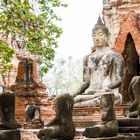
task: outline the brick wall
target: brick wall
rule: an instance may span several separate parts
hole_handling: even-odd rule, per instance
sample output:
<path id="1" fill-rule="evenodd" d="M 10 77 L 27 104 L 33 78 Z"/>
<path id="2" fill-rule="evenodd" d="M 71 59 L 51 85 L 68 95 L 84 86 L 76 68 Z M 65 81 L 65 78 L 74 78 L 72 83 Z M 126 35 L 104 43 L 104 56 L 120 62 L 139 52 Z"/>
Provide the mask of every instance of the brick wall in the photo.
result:
<path id="1" fill-rule="evenodd" d="M 138 52 L 139 56 L 140 54 L 140 39 L 139 39 L 140 34 L 139 30 L 140 22 L 140 1 L 138 0 L 110 0 L 110 3 L 106 4 L 104 4 L 103 9 L 103 17 L 106 25 L 109 29 L 111 34 L 110 46 L 120 53 L 122 52 L 124 48 L 124 44 L 126 39 L 127 34 L 130 32 L 135 42 L 136 48 Z"/>
<path id="2" fill-rule="evenodd" d="M 43 96 L 45 97 L 42 98 L 39 97 L 40 101 L 40 102 L 37 103 L 34 98 L 28 98 L 28 102 L 30 102 L 30 104 L 34 104 L 34 103 L 40 107 L 40 110 L 41 118 L 44 122 L 45 127 L 48 123 L 49 122 L 54 118 L 55 114 L 54 105 L 54 101 L 52 100 L 48 100 L 47 96 Z M 23 97 L 19 96 L 16 96 L 15 107 L 15 114 L 17 122 L 23 125 L 25 122 L 25 109 L 27 104 L 27 100 Z M 46 100 L 45 101 L 44 103 L 43 98 Z"/>
<path id="3" fill-rule="evenodd" d="M 39 130 L 38 129 L 34 130 L 36 129 L 23 129 L 22 131 L 22 128 L 20 132 L 21 134 L 21 140 L 40 140 L 37 138 L 37 134 Z"/>
<path id="4" fill-rule="evenodd" d="M 104 4 L 103 7 L 103 18 L 105 22 L 105 23 L 109 30 L 111 34 L 111 37 L 109 45 L 112 48 L 117 52 L 123 55 L 125 62 L 124 67 L 125 71 L 125 75 L 123 83 L 121 89 L 120 87 L 120 91 L 123 95 L 124 103 L 128 102 L 129 100 L 127 93 L 129 84 L 133 76 L 140 75 L 140 66 L 139 62 L 140 50 L 140 8 L 140 1 L 138 0 L 110 0 L 110 1 Z M 130 45 L 129 43 L 127 43 L 125 42 L 129 40 L 128 35 L 129 35 L 132 37 Z M 128 50 L 128 47 L 130 47 L 130 50 Z M 133 53 L 132 55 L 129 53 Z M 133 69 L 136 68 L 136 70 Z M 134 61 L 135 59 L 135 63 Z"/>
<path id="5" fill-rule="evenodd" d="M 20 61 L 18 67 L 16 77 L 17 80 L 16 81 L 13 85 L 10 86 L 10 89 L 15 92 L 16 97 L 15 104 L 15 113 L 17 122 L 18 122 L 23 125 L 25 122 L 26 117 L 25 113 L 25 109 L 27 105 L 37 105 L 40 109 L 40 117 L 44 122 L 45 126 L 50 120 L 52 120 L 55 114 L 55 112 L 53 108 L 54 102 L 53 100 L 49 100 L 48 97 L 46 90 L 46 85 L 39 81 L 39 78 L 37 70 L 37 63 L 36 63 L 33 61 L 32 65 L 27 63 L 26 61 Z M 30 67 L 28 66 L 32 67 L 31 70 L 25 71 L 26 66 Z M 28 80 L 28 84 L 26 80 L 28 74 L 29 75 Z"/>

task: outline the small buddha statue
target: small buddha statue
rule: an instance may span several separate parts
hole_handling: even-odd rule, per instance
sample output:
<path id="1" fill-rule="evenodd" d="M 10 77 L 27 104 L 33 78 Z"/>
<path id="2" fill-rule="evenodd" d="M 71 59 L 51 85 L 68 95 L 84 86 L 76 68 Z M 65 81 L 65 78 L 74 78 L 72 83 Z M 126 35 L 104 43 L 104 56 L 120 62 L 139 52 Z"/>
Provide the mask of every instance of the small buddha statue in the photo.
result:
<path id="1" fill-rule="evenodd" d="M 39 106 L 38 106 L 34 104 L 30 105 L 28 104 L 26 107 L 25 112 L 26 112 L 25 116 L 26 114 L 25 118 L 26 116 L 26 122 L 24 124 L 24 128 L 27 129 L 32 129 L 30 128 L 35 129 L 39 129 L 44 127 L 44 123 L 41 119 L 40 109 Z"/>
<path id="2" fill-rule="evenodd" d="M 124 61 L 121 55 L 117 53 L 112 50 L 111 49 L 108 44 L 110 35 L 109 31 L 103 23 L 100 17 L 99 18 L 97 23 L 95 26 L 92 31 L 92 36 L 94 44 L 94 51 L 88 55 L 84 57 L 83 64 L 83 82 L 81 86 L 75 91 L 74 96 L 75 107 L 84 106 L 99 106 L 100 104 L 100 99 L 102 94 L 106 94 L 110 92 L 113 92 L 115 97 L 115 104 L 121 104 L 122 99 L 122 95 L 119 93 L 118 89 L 122 82 L 124 73 L 123 71 Z"/>

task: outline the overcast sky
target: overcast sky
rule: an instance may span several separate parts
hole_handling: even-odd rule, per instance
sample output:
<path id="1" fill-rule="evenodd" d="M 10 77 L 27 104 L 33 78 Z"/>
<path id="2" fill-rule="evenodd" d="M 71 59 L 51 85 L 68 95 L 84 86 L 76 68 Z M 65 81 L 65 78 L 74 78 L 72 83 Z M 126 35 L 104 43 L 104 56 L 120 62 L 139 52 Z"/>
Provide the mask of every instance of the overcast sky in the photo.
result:
<path id="1" fill-rule="evenodd" d="M 81 58 L 90 52 L 90 49 L 92 46 L 93 45 L 91 35 L 91 31 L 97 21 L 99 14 L 103 13 L 102 12 L 102 0 L 63 0 L 70 5 L 66 8 L 62 8 L 57 11 L 58 15 L 62 18 L 62 20 L 60 24 L 63 29 L 63 34 L 62 34 L 60 39 L 59 40 L 59 48 L 57 48 L 57 55 L 55 56 L 64 57 L 70 56 L 74 57 Z"/>

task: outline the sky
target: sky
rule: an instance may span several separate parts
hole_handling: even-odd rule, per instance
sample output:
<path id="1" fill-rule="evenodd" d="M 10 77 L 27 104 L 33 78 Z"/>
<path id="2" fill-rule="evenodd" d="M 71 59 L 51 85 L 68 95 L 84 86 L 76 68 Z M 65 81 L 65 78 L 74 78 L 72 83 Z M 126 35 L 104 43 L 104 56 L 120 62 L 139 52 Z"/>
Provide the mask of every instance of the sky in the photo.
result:
<path id="1" fill-rule="evenodd" d="M 68 5 L 68 7 L 66 8 L 62 8 L 58 10 L 57 9 L 57 14 L 61 17 L 62 21 L 60 22 L 60 26 L 61 26 L 63 30 L 63 34 L 62 34 L 58 44 L 59 46 L 56 51 L 56 57 L 66 57 L 71 56 L 77 58 L 82 58 L 91 51 L 91 47 L 93 46 L 93 43 L 91 35 L 92 28 L 93 28 L 97 21 L 99 14 L 101 15 L 102 11 L 102 0 L 64 0 Z"/>

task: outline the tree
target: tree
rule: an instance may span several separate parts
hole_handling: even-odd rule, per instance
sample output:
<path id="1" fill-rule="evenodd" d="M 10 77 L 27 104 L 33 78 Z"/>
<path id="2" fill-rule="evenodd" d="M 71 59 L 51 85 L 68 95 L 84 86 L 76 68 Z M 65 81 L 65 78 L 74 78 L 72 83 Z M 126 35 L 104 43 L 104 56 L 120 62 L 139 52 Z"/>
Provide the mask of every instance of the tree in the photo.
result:
<path id="1" fill-rule="evenodd" d="M 54 97 L 63 93 L 71 93 L 79 87 L 82 82 L 82 74 L 83 76 L 82 69 L 82 61 L 81 59 L 77 59 L 70 56 L 69 57 L 64 59 L 65 58 L 59 58 L 55 59 L 53 68 L 49 70 L 49 71 L 46 76 L 43 77 L 44 82 L 48 83 L 47 84 L 48 93 L 49 97 Z"/>
<path id="2" fill-rule="evenodd" d="M 0 7 L 0 28 L 2 36 L 2 40 L 0 42 L 0 47 L 1 45 L 0 52 L 1 50 L 0 59 L 1 73 L 6 72 L 11 66 L 10 61 L 13 55 L 16 51 L 14 50 L 13 45 L 17 46 L 19 50 L 22 49 L 26 50 L 35 56 L 36 60 L 44 64 L 41 68 L 42 71 L 45 72 L 52 66 L 52 62 L 54 58 L 55 50 L 55 49 L 58 45 L 57 44 L 57 40 L 60 36 L 62 32 L 61 28 L 57 26 L 56 22 L 61 20 L 60 19 L 55 13 L 55 8 L 62 7 L 66 7 L 67 5 L 63 3 L 59 0 L 1 0 Z M 10 45 L 6 42 L 9 37 L 11 39 L 11 43 Z"/>

